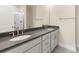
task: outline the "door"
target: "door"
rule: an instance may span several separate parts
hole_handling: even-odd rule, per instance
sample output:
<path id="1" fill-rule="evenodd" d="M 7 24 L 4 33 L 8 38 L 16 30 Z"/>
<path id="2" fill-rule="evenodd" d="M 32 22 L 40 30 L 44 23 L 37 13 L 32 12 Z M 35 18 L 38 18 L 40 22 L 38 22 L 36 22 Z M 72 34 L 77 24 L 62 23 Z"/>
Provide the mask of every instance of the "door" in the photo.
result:
<path id="1" fill-rule="evenodd" d="M 64 19 L 60 20 L 60 24 L 59 22 L 60 26 L 59 24 L 60 28 L 60 42 L 59 42 L 61 46 L 62 46 L 70 50 L 75 51 L 76 50 L 75 41 L 75 19 L 74 18 L 72 19 Z"/>
<path id="2" fill-rule="evenodd" d="M 52 22 L 56 24 L 52 24 L 54 25 L 58 25 L 60 28 L 60 34 L 59 39 L 60 37 L 59 41 L 59 45 L 70 50 L 71 50 L 75 52 L 76 51 L 75 42 L 75 6 L 73 5 L 58 5 L 60 6 L 55 6 L 55 13 L 54 11 L 55 16 L 56 16 L 54 21 Z"/>

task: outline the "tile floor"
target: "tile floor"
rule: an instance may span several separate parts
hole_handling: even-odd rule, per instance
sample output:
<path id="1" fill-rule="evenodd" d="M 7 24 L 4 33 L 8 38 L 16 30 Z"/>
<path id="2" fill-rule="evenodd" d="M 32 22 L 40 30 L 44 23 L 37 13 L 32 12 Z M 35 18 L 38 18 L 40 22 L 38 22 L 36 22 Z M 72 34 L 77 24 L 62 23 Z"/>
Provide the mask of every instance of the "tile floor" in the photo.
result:
<path id="1" fill-rule="evenodd" d="M 74 53 L 74 52 L 62 47 L 58 46 L 57 46 L 52 53 Z M 78 51 L 76 52 L 79 52 L 79 48 Z"/>

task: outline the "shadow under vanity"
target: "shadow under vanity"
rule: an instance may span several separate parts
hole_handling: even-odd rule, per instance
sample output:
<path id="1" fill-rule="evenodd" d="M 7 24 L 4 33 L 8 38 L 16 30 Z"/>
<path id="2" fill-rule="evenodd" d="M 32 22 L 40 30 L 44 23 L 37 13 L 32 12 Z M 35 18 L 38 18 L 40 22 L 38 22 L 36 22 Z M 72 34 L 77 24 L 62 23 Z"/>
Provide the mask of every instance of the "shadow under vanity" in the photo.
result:
<path id="1" fill-rule="evenodd" d="M 58 43 L 59 29 L 59 27 L 57 26 L 42 26 L 44 27 L 40 27 L 25 29 L 23 31 L 24 33 L 19 35 L 19 36 L 26 35 L 31 35 L 31 37 L 29 37 L 29 38 L 17 41 L 10 41 L 10 39 L 15 38 L 10 34 L 9 33 L 11 32 L 5 33 L 1 33 L 0 36 L 0 52 L 3 53 L 51 53 L 57 45 Z M 16 31 L 13 32 L 16 34 Z M 20 32 L 21 34 L 21 29 Z"/>

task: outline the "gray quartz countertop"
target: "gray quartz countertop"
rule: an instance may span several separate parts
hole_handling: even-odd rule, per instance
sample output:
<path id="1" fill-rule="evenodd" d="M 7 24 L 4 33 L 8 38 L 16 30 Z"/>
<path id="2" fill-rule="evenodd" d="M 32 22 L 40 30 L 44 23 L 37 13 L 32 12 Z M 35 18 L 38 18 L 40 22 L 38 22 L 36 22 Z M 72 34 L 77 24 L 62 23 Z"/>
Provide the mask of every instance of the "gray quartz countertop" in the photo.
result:
<path id="1" fill-rule="evenodd" d="M 0 40 L 0 52 L 1 52 L 5 50 L 11 48 L 9 47 L 14 47 L 16 45 L 21 45 L 19 44 L 24 43 L 32 40 L 36 38 L 46 34 L 47 33 L 57 30 L 58 29 L 52 28 L 48 28 L 44 29 L 40 29 L 32 31 L 26 32 L 22 35 L 28 35 L 28 34 L 32 36 L 28 38 L 23 40 L 17 41 L 10 41 L 10 39 L 15 38 L 11 36 L 1 37 Z"/>

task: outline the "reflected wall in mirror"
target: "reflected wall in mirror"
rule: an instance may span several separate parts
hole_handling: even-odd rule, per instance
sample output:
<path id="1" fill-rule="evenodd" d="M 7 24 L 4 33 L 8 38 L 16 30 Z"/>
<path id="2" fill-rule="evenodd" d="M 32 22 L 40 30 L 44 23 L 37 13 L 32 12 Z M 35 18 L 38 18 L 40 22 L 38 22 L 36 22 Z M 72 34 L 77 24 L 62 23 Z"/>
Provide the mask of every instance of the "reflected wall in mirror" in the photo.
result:
<path id="1" fill-rule="evenodd" d="M 11 27 L 14 26 L 14 13 L 15 11 L 13 6 L 0 6 L 0 33 L 11 31 L 15 30 L 14 29 L 14 28 Z"/>
<path id="2" fill-rule="evenodd" d="M 26 29 L 26 6 L 22 5 L 24 6 L 19 5 L 21 6 L 17 6 L 7 5 L 5 6 L 0 6 L 0 33 L 8 32 L 11 31 L 15 31 L 18 27 L 19 30 Z"/>
<path id="3" fill-rule="evenodd" d="M 50 9 L 45 5 L 8 5 L 4 6 L 0 6 L 0 33 L 12 31 L 14 31 L 18 29 L 19 30 L 21 30 L 30 28 L 39 27 L 43 25 L 49 25 L 50 21 L 49 23 L 50 18 L 52 18 L 50 15 L 54 13 L 50 12 L 49 13 Z"/>

